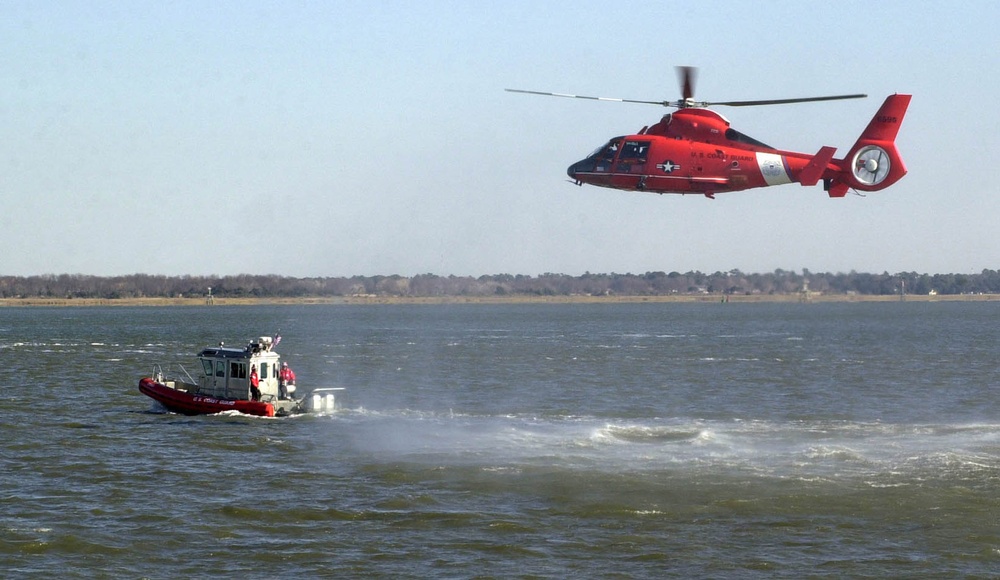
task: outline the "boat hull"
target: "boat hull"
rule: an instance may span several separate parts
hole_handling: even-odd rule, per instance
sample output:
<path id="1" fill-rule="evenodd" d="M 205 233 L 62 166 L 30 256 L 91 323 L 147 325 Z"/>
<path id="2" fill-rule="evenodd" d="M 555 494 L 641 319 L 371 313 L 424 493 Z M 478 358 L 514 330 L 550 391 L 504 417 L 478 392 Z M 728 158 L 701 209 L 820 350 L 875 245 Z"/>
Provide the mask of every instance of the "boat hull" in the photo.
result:
<path id="1" fill-rule="evenodd" d="M 173 388 L 158 382 L 149 376 L 139 380 L 139 391 L 155 400 L 170 411 L 187 415 L 213 414 L 228 411 L 236 411 L 249 415 L 269 417 L 275 416 L 275 406 L 269 402 L 217 398 L 204 396 Z"/>

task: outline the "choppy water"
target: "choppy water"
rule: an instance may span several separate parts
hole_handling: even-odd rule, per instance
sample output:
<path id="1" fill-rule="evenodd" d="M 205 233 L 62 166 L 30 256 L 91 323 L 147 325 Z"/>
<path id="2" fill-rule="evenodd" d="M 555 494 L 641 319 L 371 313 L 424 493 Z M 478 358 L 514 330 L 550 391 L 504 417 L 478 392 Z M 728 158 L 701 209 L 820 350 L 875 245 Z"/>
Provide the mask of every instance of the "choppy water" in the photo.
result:
<path id="1" fill-rule="evenodd" d="M 364 575 L 465 577 L 478 575 L 715 577 L 892 576 L 993 576 L 1000 573 L 1000 356 L 1000 305 L 991 303 L 727 304 L 348 306 L 0 309 L 0 564 L 6 576 L 244 577 Z M 236 345 L 280 329 L 284 339 L 278 348 L 297 371 L 301 385 L 348 387 L 345 410 L 335 415 L 273 419 L 227 416 L 190 417 L 161 413 L 135 386 L 155 363 L 180 362 L 194 372 L 193 353 L 220 340 Z"/>

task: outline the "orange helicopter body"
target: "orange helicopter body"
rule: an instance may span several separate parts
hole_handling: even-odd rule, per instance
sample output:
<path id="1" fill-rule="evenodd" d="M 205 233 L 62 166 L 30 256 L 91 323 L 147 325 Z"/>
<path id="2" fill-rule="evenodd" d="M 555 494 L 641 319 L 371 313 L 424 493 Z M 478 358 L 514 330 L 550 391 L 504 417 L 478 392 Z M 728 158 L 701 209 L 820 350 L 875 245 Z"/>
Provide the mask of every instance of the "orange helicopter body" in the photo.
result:
<path id="1" fill-rule="evenodd" d="M 697 103 L 692 100 L 693 68 L 679 67 L 682 77 L 684 98 L 675 102 L 637 101 L 507 89 L 512 92 L 611 101 L 652 104 L 677 107 L 678 111 L 664 116 L 661 121 L 637 134 L 614 138 L 586 158 L 571 165 L 566 172 L 576 184 L 657 193 L 702 194 L 710 198 L 719 193 L 792 183 L 813 187 L 821 180 L 830 197 L 843 197 L 851 189 L 864 192 L 879 191 L 893 184 L 905 175 L 906 168 L 894 143 L 912 95 L 896 94 L 888 97 L 844 158 L 834 159 L 835 147 L 822 147 L 815 155 L 776 149 L 732 129 L 726 117 L 706 108 L 710 103 Z M 860 98 L 866 95 L 839 96 L 761 101 L 742 101 L 720 102 L 715 105 L 744 106 Z"/>

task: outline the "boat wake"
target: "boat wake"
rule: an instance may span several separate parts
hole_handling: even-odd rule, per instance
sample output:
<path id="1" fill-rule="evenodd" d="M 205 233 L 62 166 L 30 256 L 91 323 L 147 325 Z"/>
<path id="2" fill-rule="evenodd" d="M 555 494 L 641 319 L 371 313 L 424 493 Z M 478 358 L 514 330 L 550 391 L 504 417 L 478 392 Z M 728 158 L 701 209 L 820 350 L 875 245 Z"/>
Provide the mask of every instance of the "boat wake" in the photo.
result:
<path id="1" fill-rule="evenodd" d="M 537 465 L 626 473 L 660 472 L 739 473 L 752 476 L 812 480 L 862 479 L 874 487 L 891 485 L 900 480 L 935 478 L 941 472 L 992 470 L 1000 482 L 1000 424 L 939 425 L 927 424 L 915 425 L 829 421 L 715 421 L 679 418 L 639 420 L 612 420 L 572 416 L 554 417 L 470 415 L 403 410 L 391 412 L 349 408 L 326 422 L 350 442 L 352 450 L 376 459 L 445 465 L 477 465 L 485 469 L 498 470 Z"/>

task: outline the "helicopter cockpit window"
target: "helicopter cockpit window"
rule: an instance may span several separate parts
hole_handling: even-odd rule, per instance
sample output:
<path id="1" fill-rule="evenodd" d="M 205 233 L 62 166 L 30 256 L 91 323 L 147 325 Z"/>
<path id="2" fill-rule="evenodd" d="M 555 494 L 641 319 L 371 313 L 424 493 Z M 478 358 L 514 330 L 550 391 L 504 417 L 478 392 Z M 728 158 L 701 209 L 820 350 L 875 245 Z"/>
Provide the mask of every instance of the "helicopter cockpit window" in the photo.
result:
<path id="1" fill-rule="evenodd" d="M 621 138 L 616 138 L 594 152 L 591 157 L 595 162 L 595 171 L 610 171 L 613 163 L 621 147 Z"/>
<path id="2" fill-rule="evenodd" d="M 646 141 L 626 141 L 622 150 L 621 157 L 622 160 L 638 161 L 645 162 L 650 143 Z"/>
<path id="3" fill-rule="evenodd" d="M 619 156 L 617 172 L 641 172 L 646 162 L 650 145 L 650 141 L 626 141 Z"/>
<path id="4" fill-rule="evenodd" d="M 768 149 L 773 149 L 773 148 L 765 144 L 735 130 L 730 128 L 726 131 L 725 135 L 727 139 L 734 141 Z"/>

